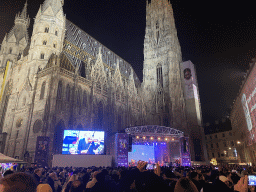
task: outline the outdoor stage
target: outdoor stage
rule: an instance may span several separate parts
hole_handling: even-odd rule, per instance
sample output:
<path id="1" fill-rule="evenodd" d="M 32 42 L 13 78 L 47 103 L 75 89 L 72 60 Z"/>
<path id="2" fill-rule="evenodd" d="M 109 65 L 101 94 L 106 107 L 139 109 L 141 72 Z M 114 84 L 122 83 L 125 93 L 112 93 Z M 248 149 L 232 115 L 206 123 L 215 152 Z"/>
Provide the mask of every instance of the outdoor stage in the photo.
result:
<path id="1" fill-rule="evenodd" d="M 70 130 L 66 130 L 66 136 L 64 133 L 62 154 L 54 154 L 53 157 L 52 166 L 77 166 L 81 167 L 98 166 L 106 167 L 107 166 L 136 166 L 139 161 L 147 161 L 151 170 L 156 162 L 163 166 L 176 166 L 180 165 L 185 166 L 191 166 L 188 137 L 184 137 L 184 133 L 178 130 L 168 127 L 147 125 L 149 126 L 140 126 L 128 128 L 125 129 L 125 133 L 117 133 L 111 137 L 106 137 L 105 144 L 100 144 L 105 142 L 102 135 L 102 139 L 98 139 L 96 132 L 92 131 L 92 139 L 88 139 L 90 135 L 89 135 L 88 131 Z M 76 149 L 80 145 L 85 137 L 87 138 L 89 147 L 92 146 L 96 147 L 98 146 L 102 146 L 102 153 L 78 153 Z M 36 154 L 47 154 L 47 150 L 45 153 L 38 151 Z M 81 134 L 77 134 L 76 132 L 81 132 Z M 41 149 L 39 146 L 37 150 Z M 45 150 L 49 148 L 44 147 Z M 40 155 L 36 158 L 39 159 Z M 40 164 L 40 161 L 36 162 Z"/>
<path id="2" fill-rule="evenodd" d="M 184 133 L 178 130 L 168 127 L 147 125 L 149 126 L 140 126 L 128 128 L 124 129 L 126 133 L 117 133 L 115 136 L 115 162 L 117 166 L 132 166 L 136 165 L 139 160 L 146 161 L 150 164 L 158 163 L 162 166 L 177 165 L 187 166 L 191 166 L 191 162 L 190 158 L 188 137 L 184 137 Z"/>

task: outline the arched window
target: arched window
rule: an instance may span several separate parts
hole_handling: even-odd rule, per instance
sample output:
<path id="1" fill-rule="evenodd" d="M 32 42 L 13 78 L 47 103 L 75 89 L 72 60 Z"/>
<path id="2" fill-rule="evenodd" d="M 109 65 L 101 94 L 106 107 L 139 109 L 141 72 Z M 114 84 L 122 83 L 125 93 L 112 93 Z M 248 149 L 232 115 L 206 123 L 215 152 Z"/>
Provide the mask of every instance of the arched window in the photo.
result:
<path id="1" fill-rule="evenodd" d="M 43 128 L 43 124 L 42 120 L 38 119 L 37 119 L 34 124 L 33 129 L 33 133 L 35 134 L 40 132 Z"/>
<path id="2" fill-rule="evenodd" d="M 70 88 L 69 83 L 66 88 L 66 100 L 69 101 L 70 101 Z"/>
<path id="3" fill-rule="evenodd" d="M 57 43 L 53 43 L 53 47 L 56 48 L 57 48 Z"/>
<path id="4" fill-rule="evenodd" d="M 45 54 L 43 53 L 41 53 L 40 58 L 40 59 L 44 59 L 45 58 Z"/>
<path id="5" fill-rule="evenodd" d="M 9 49 L 9 54 L 12 54 L 12 48 Z"/>
<path id="6" fill-rule="evenodd" d="M 80 106 L 81 104 L 81 89 L 79 88 L 77 92 L 77 105 Z"/>
<path id="7" fill-rule="evenodd" d="M 17 60 L 20 60 L 21 58 L 22 52 L 20 52 L 17 58 Z M 1 60 L 0 63 L 1 65 Z"/>
<path id="8" fill-rule="evenodd" d="M 49 31 L 49 27 L 45 27 L 45 33 L 48 33 Z"/>
<path id="9" fill-rule="evenodd" d="M 45 80 L 42 84 L 41 88 L 40 99 L 41 100 L 44 98 L 45 90 L 46 83 Z"/>
<path id="10" fill-rule="evenodd" d="M 116 93 L 116 100 L 119 101 L 120 99 L 120 92 L 119 88 L 117 88 Z"/>
<path id="11" fill-rule="evenodd" d="M 100 94 L 101 90 L 101 85 L 100 81 L 97 81 L 96 86 L 97 92 L 99 92 Z"/>
<path id="12" fill-rule="evenodd" d="M 157 84 L 158 84 L 162 85 L 160 86 L 163 87 L 163 80 L 162 67 L 159 63 L 157 66 Z"/>
<path id="13" fill-rule="evenodd" d="M 59 81 L 57 93 L 57 99 L 61 99 L 62 97 L 62 81 Z"/>
<path id="14" fill-rule="evenodd" d="M 103 92 L 106 96 L 108 91 L 107 83 L 104 83 L 103 88 Z"/>
<path id="15" fill-rule="evenodd" d="M 46 45 L 47 43 L 47 41 L 45 39 L 43 42 L 43 45 Z"/>
<path id="16" fill-rule="evenodd" d="M 58 35 L 58 31 L 56 29 L 55 34 L 57 37 Z"/>
<path id="17" fill-rule="evenodd" d="M 26 97 L 24 97 L 23 100 L 22 106 L 25 106 L 26 104 Z"/>
<path id="18" fill-rule="evenodd" d="M 158 31 L 159 28 L 159 24 L 157 20 L 156 24 L 156 28 Z"/>
<path id="19" fill-rule="evenodd" d="M 159 41 L 159 34 L 160 36 L 159 32 L 160 34 L 159 29 L 159 24 L 157 20 L 156 25 L 156 34 L 157 44 Z"/>
<path id="20" fill-rule="evenodd" d="M 86 91 L 84 91 L 83 96 L 83 106 L 86 107 L 87 105 L 87 95 Z"/>
<path id="21" fill-rule="evenodd" d="M 125 96 L 123 92 L 121 95 L 121 100 L 124 104 L 125 100 Z"/>

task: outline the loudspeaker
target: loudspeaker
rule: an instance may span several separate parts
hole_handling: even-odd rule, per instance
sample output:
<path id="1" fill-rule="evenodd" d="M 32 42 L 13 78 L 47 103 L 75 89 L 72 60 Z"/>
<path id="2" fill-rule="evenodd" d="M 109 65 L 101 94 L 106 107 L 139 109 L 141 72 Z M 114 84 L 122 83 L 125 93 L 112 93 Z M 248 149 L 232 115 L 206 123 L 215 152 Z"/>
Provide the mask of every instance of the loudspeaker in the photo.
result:
<path id="1" fill-rule="evenodd" d="M 132 137 L 133 136 L 129 135 L 129 139 L 128 148 L 128 152 L 131 152 L 132 150 Z"/>

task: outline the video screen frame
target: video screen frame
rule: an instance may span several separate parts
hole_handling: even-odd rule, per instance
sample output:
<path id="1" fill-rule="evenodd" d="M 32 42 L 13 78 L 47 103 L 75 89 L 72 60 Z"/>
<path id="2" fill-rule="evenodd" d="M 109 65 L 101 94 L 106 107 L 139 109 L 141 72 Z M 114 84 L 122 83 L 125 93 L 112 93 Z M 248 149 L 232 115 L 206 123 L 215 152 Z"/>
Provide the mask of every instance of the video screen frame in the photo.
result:
<path id="1" fill-rule="evenodd" d="M 63 136 L 62 149 L 62 154 L 69 155 L 105 155 L 105 132 L 103 131 L 80 130 L 79 130 L 64 130 Z"/>

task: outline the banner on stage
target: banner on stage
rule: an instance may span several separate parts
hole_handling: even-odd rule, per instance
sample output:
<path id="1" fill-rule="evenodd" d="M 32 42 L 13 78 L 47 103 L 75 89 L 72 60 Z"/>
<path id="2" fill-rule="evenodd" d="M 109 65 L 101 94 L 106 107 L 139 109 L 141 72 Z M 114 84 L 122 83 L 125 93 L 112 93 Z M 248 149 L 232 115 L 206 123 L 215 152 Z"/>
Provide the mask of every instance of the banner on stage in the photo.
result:
<path id="1" fill-rule="evenodd" d="M 117 166 L 123 166 L 127 167 L 128 165 L 128 151 L 129 139 L 129 135 L 124 133 L 117 133 L 115 136 L 115 151 L 116 157 L 115 161 Z"/>
<path id="2" fill-rule="evenodd" d="M 182 137 L 180 138 L 181 148 L 181 165 L 184 166 L 191 166 L 190 150 L 189 147 L 189 138 L 187 137 Z"/>
<path id="3" fill-rule="evenodd" d="M 37 166 L 44 167 L 48 167 L 48 161 L 49 145 L 49 137 L 42 136 L 38 136 L 37 139 L 37 141 L 35 153 L 35 163 L 37 163 Z"/>

